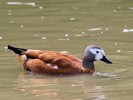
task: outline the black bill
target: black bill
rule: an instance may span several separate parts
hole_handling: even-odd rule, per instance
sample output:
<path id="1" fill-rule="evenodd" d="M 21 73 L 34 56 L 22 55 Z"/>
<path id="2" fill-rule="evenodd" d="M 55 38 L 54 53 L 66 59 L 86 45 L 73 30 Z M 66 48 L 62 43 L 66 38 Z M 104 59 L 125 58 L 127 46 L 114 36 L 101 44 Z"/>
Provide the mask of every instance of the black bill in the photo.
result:
<path id="1" fill-rule="evenodd" d="M 104 55 L 102 59 L 100 59 L 100 60 L 109 64 L 111 64 L 113 63 L 109 60 L 108 60 Z"/>

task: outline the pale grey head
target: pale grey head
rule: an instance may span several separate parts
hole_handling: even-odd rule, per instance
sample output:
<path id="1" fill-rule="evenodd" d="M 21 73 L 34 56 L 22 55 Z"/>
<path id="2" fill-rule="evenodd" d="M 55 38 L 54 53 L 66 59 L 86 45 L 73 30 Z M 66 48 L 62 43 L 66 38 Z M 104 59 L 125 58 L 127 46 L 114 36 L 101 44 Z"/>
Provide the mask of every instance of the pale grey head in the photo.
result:
<path id="1" fill-rule="evenodd" d="M 106 58 L 104 51 L 101 47 L 95 45 L 92 45 L 88 46 L 85 50 L 83 57 L 82 61 L 83 59 L 82 63 L 84 68 L 94 68 L 94 61 L 96 61 L 100 60 L 109 64 L 112 64 L 112 62 Z"/>

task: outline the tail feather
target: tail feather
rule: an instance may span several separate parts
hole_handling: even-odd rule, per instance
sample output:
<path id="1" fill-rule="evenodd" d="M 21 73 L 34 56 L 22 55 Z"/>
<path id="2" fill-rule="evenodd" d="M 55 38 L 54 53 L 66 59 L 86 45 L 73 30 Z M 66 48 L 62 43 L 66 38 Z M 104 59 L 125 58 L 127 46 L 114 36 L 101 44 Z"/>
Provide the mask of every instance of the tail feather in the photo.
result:
<path id="1" fill-rule="evenodd" d="M 8 45 L 8 49 L 13 50 L 11 51 L 15 51 L 13 52 L 20 55 L 22 55 L 22 52 L 27 51 L 27 49 L 19 48 L 14 47 L 10 45 Z"/>

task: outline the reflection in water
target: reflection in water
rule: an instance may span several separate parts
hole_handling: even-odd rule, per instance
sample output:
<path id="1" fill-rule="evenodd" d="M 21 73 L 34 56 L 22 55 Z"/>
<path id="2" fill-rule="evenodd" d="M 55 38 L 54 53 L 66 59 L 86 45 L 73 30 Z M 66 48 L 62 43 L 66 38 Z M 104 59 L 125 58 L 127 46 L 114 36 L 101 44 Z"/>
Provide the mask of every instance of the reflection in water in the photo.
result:
<path id="1" fill-rule="evenodd" d="M 8 5 L 25 5 L 34 6 L 38 6 L 34 3 L 30 3 L 18 2 L 7 2 Z"/>
<path id="2" fill-rule="evenodd" d="M 133 32 L 133 29 L 123 29 L 123 32 Z"/>
<path id="3" fill-rule="evenodd" d="M 3 37 L 0 36 L 0 41 Z"/>
<path id="4" fill-rule="evenodd" d="M 92 29 L 88 29 L 88 31 L 98 31 L 103 29 L 101 28 L 90 28 Z"/>
<path id="5" fill-rule="evenodd" d="M 96 77 L 95 77 L 91 75 L 72 76 L 60 76 L 36 75 L 32 74 L 28 75 L 26 75 L 23 73 L 19 73 L 19 76 L 18 85 L 14 90 L 16 91 L 20 91 L 24 93 L 32 95 L 37 97 L 44 96 L 45 96 L 45 98 L 63 99 L 68 100 L 68 99 L 77 100 L 93 99 L 94 100 L 103 100 L 107 98 L 107 93 L 106 95 L 104 91 L 105 91 L 103 86 L 97 85 L 96 84 Z"/>
<path id="6" fill-rule="evenodd" d="M 95 76 L 100 77 L 111 78 L 115 78 L 116 76 L 116 74 L 115 76 L 113 72 L 109 73 L 106 73 L 96 72 L 92 75 Z"/>

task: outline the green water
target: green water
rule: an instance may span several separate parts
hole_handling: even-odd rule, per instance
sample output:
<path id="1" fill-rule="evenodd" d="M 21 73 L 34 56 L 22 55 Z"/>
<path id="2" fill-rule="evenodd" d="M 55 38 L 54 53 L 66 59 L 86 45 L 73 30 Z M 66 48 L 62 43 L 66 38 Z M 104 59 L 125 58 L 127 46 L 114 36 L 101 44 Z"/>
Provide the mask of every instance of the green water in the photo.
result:
<path id="1" fill-rule="evenodd" d="M 14 1 L 10 0 L 1 0 L 0 3 L 0 69 L 0 100 L 42 100 L 108 100 L 133 100 L 133 78 L 133 70 L 132 66 L 133 62 L 133 45 L 132 47 L 133 39 L 133 1 L 129 0 L 27 0 L 18 0 Z M 86 46 L 93 44 L 100 45 L 104 49 L 107 56 L 113 63 L 112 65 L 108 65 L 100 61 L 95 63 L 96 68 L 96 72 L 92 75 L 59 76 L 37 75 L 27 73 L 22 70 L 20 66 L 16 60 L 15 56 L 12 52 L 4 49 L 9 44 L 20 47 L 31 49 L 40 49 L 62 51 L 66 51 L 80 58 L 81 58 L 83 53 Z"/>

